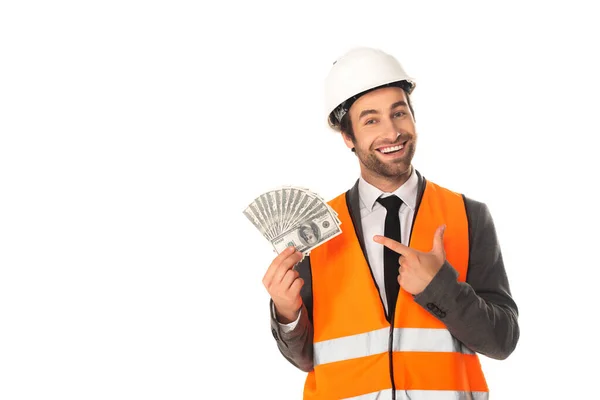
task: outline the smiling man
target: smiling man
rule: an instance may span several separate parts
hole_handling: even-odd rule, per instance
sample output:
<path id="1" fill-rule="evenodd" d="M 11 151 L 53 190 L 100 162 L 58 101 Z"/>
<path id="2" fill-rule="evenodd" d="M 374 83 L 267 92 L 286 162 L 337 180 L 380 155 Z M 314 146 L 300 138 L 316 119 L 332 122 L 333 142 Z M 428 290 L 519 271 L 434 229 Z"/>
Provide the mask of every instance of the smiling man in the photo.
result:
<path id="1" fill-rule="evenodd" d="M 489 390 L 479 359 L 479 355 L 501 360 L 513 353 L 519 338 L 518 309 L 512 298 L 492 217 L 485 204 L 427 180 L 411 163 L 418 143 L 414 114 L 410 99 L 415 83 L 394 57 L 378 49 L 358 48 L 348 52 L 335 62 L 326 81 L 327 121 L 357 157 L 361 173 L 353 187 L 329 201 L 342 223 L 342 234 L 316 248 L 305 258 L 292 247 L 275 257 L 262 281 L 271 297 L 271 330 L 280 351 L 293 365 L 308 373 L 304 389 L 304 399 L 390 399 L 415 400 L 488 399 Z"/>

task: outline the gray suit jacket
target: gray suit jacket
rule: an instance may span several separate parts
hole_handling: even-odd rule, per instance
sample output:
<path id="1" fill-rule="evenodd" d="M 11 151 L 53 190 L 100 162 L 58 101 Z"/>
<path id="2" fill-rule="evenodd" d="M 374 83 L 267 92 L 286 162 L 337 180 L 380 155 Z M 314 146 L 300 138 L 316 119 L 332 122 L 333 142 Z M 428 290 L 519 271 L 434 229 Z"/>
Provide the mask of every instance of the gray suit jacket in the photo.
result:
<path id="1" fill-rule="evenodd" d="M 512 297 L 493 221 L 486 204 L 468 198 L 463 195 L 468 221 L 470 249 L 468 271 L 466 282 L 457 282 L 458 273 L 447 261 L 424 291 L 413 297 L 415 301 L 430 313 L 444 323 L 452 335 L 473 351 L 495 359 L 505 359 L 514 351 L 519 338 L 518 309 Z M 308 372 L 313 369 L 312 284 L 310 256 L 306 256 L 296 267 L 305 283 L 301 291 L 303 303 L 299 322 L 293 331 L 286 333 L 282 332 L 276 318 L 272 301 L 270 305 L 271 313 L 271 330 L 280 352 L 290 362 L 301 370 Z M 363 253 L 367 260 L 361 223 L 358 185 L 358 181 L 347 193 L 347 204 Z M 425 185 L 425 178 L 417 171 L 419 179 L 419 191 L 417 199 L 417 214 Z"/>

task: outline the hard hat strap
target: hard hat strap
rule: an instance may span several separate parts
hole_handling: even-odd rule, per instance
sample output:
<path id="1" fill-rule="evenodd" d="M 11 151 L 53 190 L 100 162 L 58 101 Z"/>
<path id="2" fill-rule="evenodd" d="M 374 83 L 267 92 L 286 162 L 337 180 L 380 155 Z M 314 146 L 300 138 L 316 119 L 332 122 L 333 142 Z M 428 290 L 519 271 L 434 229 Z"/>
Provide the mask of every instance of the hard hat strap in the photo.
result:
<path id="1" fill-rule="evenodd" d="M 345 101 L 345 102 L 338 106 L 333 112 L 333 113 L 336 118 L 338 123 L 341 123 L 342 118 L 346 115 L 349 109 L 344 106 L 345 105 L 347 101 Z"/>

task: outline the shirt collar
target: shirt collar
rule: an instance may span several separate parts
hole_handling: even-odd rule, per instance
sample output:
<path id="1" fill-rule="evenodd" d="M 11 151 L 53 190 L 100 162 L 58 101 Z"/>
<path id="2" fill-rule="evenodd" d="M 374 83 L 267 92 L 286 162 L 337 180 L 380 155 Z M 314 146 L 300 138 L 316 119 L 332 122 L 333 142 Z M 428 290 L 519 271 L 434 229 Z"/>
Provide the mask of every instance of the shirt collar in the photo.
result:
<path id="1" fill-rule="evenodd" d="M 395 191 L 391 193 L 384 192 L 370 184 L 361 176 L 359 178 L 358 190 L 362 207 L 366 208 L 369 212 L 372 211 L 377 199 L 383 194 L 386 197 L 393 194 L 399 197 L 403 202 L 407 206 L 414 212 L 416 205 L 416 201 L 418 190 L 418 177 L 413 166 L 409 179 Z"/>

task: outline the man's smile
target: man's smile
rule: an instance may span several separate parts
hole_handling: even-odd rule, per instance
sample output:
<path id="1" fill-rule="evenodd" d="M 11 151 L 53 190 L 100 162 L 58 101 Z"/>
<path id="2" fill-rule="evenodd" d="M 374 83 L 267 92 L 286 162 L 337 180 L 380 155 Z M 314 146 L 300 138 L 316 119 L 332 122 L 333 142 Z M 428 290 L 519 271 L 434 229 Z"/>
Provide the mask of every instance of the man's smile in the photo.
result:
<path id="1" fill-rule="evenodd" d="M 399 153 L 403 154 L 404 153 L 403 149 L 404 149 L 407 142 L 407 141 L 402 142 L 402 143 L 394 145 L 388 145 L 376 148 L 377 151 L 385 155 L 390 155 Z"/>

